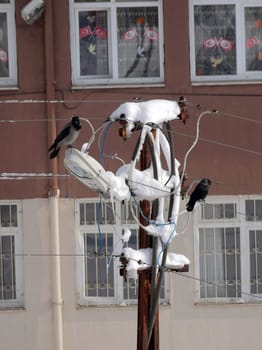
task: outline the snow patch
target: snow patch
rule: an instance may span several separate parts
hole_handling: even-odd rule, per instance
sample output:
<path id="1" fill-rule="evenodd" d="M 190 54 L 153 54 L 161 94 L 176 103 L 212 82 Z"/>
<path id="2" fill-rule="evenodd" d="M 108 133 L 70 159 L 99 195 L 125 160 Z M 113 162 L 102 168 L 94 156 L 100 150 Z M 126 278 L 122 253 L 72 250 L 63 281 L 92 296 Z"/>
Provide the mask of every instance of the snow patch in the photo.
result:
<path id="1" fill-rule="evenodd" d="M 152 266 L 152 249 L 150 248 L 135 250 L 131 248 L 127 247 L 122 250 L 122 255 L 127 261 L 126 269 L 128 276 L 133 278 L 137 278 L 138 270 L 142 270 L 147 269 Z M 173 269 L 178 269 L 182 268 L 186 265 L 190 264 L 190 260 L 186 257 L 184 255 L 172 253 L 168 253 L 166 261 L 166 268 Z M 161 254 L 160 257 L 161 259 Z"/>
<path id="2" fill-rule="evenodd" d="M 125 115 L 126 119 L 131 122 L 140 122 L 144 124 L 149 123 L 160 124 L 166 121 L 170 121 L 178 118 L 181 112 L 180 108 L 177 102 L 175 101 L 160 99 L 154 99 L 149 101 L 137 102 L 127 102 L 122 104 L 113 112 L 109 118 L 111 121 L 115 121 L 119 119 L 121 115 Z"/>

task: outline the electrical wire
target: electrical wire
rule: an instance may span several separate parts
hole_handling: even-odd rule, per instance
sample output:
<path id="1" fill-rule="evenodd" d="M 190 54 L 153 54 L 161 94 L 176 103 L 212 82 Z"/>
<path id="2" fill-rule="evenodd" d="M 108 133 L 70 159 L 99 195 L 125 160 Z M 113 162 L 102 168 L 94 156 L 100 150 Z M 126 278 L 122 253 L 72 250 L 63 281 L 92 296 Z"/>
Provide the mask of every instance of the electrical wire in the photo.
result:
<path id="1" fill-rule="evenodd" d="M 110 258 L 111 256 L 114 258 L 119 258 L 122 256 L 119 254 L 115 255 L 109 254 L 99 254 L 95 252 L 91 254 L 91 253 L 86 254 L 66 253 L 38 253 L 26 252 L 24 253 L 7 253 L 1 254 L 2 258 L 6 258 L 23 257 L 31 258 L 41 257 L 45 258 L 46 257 L 66 257 L 73 258 L 71 257 L 95 258 L 99 258 L 106 257 Z M 172 269 L 171 272 L 183 278 L 190 279 L 207 285 L 211 285 L 215 287 L 221 287 L 221 285 L 215 282 L 199 278 L 191 275 L 187 271 L 187 273 L 178 272 Z M 259 295 L 246 292 L 245 293 L 242 289 L 240 294 L 245 295 L 257 300 L 262 301 L 262 297 Z M 129 257 L 129 260 L 135 261 L 140 265 L 151 267 L 151 265 L 147 262 L 139 260 Z M 161 267 L 164 271 L 170 272 L 170 268 L 166 266 Z M 245 284 L 244 286 L 250 286 Z M 220 300 L 218 297 L 216 299 Z M 243 284 L 240 285 L 243 287 Z"/>
<path id="2" fill-rule="evenodd" d="M 113 154 L 114 155 L 109 155 L 104 152 L 105 145 L 109 130 L 112 127 L 113 123 L 113 122 L 109 120 L 109 121 L 106 122 L 104 127 L 101 132 L 99 136 L 98 143 L 98 148 L 100 152 L 100 163 L 103 164 L 103 159 L 104 157 L 109 158 L 114 160 L 115 159 L 119 160 L 122 164 L 125 164 L 124 160 L 119 157 L 117 153 Z"/>
<path id="3" fill-rule="evenodd" d="M 221 288 L 221 287 L 218 283 L 212 282 L 202 279 L 195 277 L 191 275 L 174 271 L 175 274 L 181 277 L 193 280 L 199 282 L 203 284 L 210 285 Z M 262 297 L 256 294 L 248 293 L 241 290 L 241 294 L 244 295 L 257 299 L 262 301 Z M 217 297 L 213 299 L 218 299 L 219 301 L 219 297 Z M 226 288 L 226 287 L 227 286 L 223 287 Z"/>
<path id="4" fill-rule="evenodd" d="M 0 99 L 0 104 L 47 104 L 47 103 L 51 104 L 55 104 L 74 103 L 98 103 L 102 104 L 107 103 L 119 103 L 126 102 L 125 100 L 115 99 L 105 100 L 107 99 L 91 100 L 92 99 L 84 100 L 79 99 L 81 100 L 76 99 L 72 100 L 71 99 L 67 100 L 63 99 L 59 100 L 55 100 L 37 99 L 6 99 L 4 100 Z"/>
<path id="5" fill-rule="evenodd" d="M 214 113 L 218 114 L 217 113 L 217 111 L 203 111 L 199 116 L 197 121 L 196 128 L 196 135 L 194 141 L 186 153 L 184 158 L 183 165 L 182 173 L 180 177 L 180 181 L 179 185 L 180 187 L 182 183 L 185 175 L 187 163 L 187 160 L 189 155 L 195 147 L 198 142 L 199 138 L 200 128 L 200 123 L 202 118 L 206 115 L 210 115 Z M 177 191 L 177 189 L 174 190 Z"/>
<path id="6" fill-rule="evenodd" d="M 20 99 L 22 100 L 14 99 L 9 99 L 1 100 L 0 98 L 0 104 L 38 104 L 36 103 L 44 104 L 48 103 L 53 104 L 77 103 L 94 103 L 98 104 L 113 103 L 122 103 L 127 101 L 125 100 L 121 99 L 111 99 L 109 100 L 105 99 L 101 99 L 97 100 L 93 99 L 83 100 L 84 99 L 76 100 L 68 100 L 64 99 L 58 100 L 33 99 Z M 236 119 L 253 123 L 262 124 L 262 120 L 253 119 L 233 113 L 229 113 L 222 110 L 218 110 L 220 115 L 227 116 Z M 0 122 L 29 122 L 46 121 L 50 121 L 47 119 L 30 119 L 16 120 L 0 120 Z M 198 104 L 197 105 L 187 101 L 187 105 L 195 108 L 198 110 L 209 110 L 210 108 L 206 106 L 202 106 Z M 89 117 L 89 119 L 97 119 L 97 116 L 93 117 Z M 58 119 L 61 120 L 68 120 L 66 119 Z M 217 95 L 221 97 L 221 94 Z M 262 95 L 258 95 L 258 97 L 262 96 Z M 189 95 L 188 93 L 184 95 Z M 205 94 L 208 96 L 210 94 Z M 241 94 L 237 96 L 242 96 Z M 105 117 L 100 117 L 103 118 Z"/>
<path id="7" fill-rule="evenodd" d="M 204 142 L 205 142 L 228 148 L 243 152 L 247 152 L 258 156 L 262 156 L 262 152 L 257 151 L 247 148 L 234 145 L 225 143 L 223 142 L 213 140 L 205 138 L 199 137 L 199 141 Z M 186 137 L 195 138 L 192 135 L 180 132 L 174 131 L 172 132 L 177 135 Z"/>
<path id="8" fill-rule="evenodd" d="M 67 174 L 62 174 L 44 173 L 0 173 L 0 180 L 20 180 L 36 178 L 47 178 L 54 177 L 67 178 L 71 175 Z"/>
<path id="9" fill-rule="evenodd" d="M 224 112 L 220 110 L 218 110 L 218 113 L 221 115 L 244 121 L 245 121 L 262 125 L 262 121 L 261 120 L 253 119 L 246 117 L 237 115 L 232 113 Z M 191 106 L 199 110 L 210 110 L 208 109 L 210 108 L 199 105 L 196 105 L 191 103 L 187 101 L 187 105 Z"/>
<path id="10" fill-rule="evenodd" d="M 261 156 L 262 152 L 257 151 L 247 148 L 229 144 L 223 142 L 215 141 L 210 139 L 202 138 L 199 137 L 199 141 L 207 142 L 210 143 L 215 144 L 219 146 L 225 147 L 237 150 L 238 151 L 247 152 L 256 155 Z M 20 120 L 16 119 L 9 120 L 5 119 L 0 120 L 0 123 L 11 123 L 32 122 L 40 122 L 49 121 L 51 120 L 40 118 L 42 119 L 26 119 Z M 241 116 L 224 112 L 222 111 L 218 111 L 219 115 L 222 115 L 232 117 L 236 119 L 262 124 L 262 121 L 256 120 Z M 192 135 L 180 132 L 173 130 L 174 134 L 186 137 L 193 137 Z M 199 105 L 195 105 L 190 103 L 187 103 L 192 106 L 193 106 L 199 110 L 199 109 L 203 109 L 203 107 L 199 107 Z M 69 119 L 67 118 L 60 118 L 62 119 L 57 119 L 57 121 L 65 121 Z M 97 115 L 96 117 L 90 117 L 87 119 L 92 120 L 92 119 L 96 120 L 98 119 Z M 118 159 L 115 154 L 114 158 Z M 100 128 L 95 132 L 97 133 L 100 129 Z M 25 100 L 26 103 L 30 100 Z M 103 125 L 100 127 L 102 128 L 105 126 Z M 102 120 L 105 117 L 101 117 Z M 108 157 L 112 158 L 112 155 Z M 82 118 L 85 119 L 87 118 Z"/>
<path id="11" fill-rule="evenodd" d="M 91 132 L 92 134 L 88 142 L 88 146 L 90 147 L 94 141 L 95 139 L 95 135 L 97 131 L 94 128 L 93 124 L 86 118 L 80 117 L 79 119 L 84 121 L 89 124 L 90 128 L 91 128 Z"/>

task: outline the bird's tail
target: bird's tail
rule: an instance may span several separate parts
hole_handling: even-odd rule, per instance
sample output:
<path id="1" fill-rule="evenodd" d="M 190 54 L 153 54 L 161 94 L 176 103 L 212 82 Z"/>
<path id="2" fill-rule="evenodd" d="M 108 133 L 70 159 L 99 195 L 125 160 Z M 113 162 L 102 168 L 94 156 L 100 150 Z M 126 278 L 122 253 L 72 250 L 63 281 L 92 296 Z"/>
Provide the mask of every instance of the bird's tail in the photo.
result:
<path id="1" fill-rule="evenodd" d="M 55 149 L 57 145 L 55 141 L 49 148 L 48 150 L 49 152 L 53 149 Z"/>
<path id="2" fill-rule="evenodd" d="M 195 204 L 195 202 L 190 201 L 186 204 L 186 208 L 188 212 L 192 212 L 194 208 Z"/>
<path id="3" fill-rule="evenodd" d="M 59 146 L 57 149 L 56 147 L 50 155 L 50 159 L 51 159 L 55 158 L 58 154 L 60 150 Z"/>

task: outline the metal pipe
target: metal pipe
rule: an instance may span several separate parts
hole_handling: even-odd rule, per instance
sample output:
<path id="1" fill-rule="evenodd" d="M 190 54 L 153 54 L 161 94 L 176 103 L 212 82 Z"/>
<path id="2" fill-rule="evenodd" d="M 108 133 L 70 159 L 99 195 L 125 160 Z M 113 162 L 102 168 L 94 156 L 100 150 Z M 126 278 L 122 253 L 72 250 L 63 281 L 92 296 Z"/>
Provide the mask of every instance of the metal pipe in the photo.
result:
<path id="1" fill-rule="evenodd" d="M 59 195 L 58 180 L 57 176 L 53 176 L 49 181 L 49 198 L 50 220 L 51 247 L 52 259 L 52 298 L 54 341 L 54 350 L 63 350 L 63 330 L 62 307 L 63 303 L 62 299 L 61 282 L 60 242 L 59 221 Z M 52 143 L 56 136 L 56 109 L 55 104 L 47 102 L 55 100 L 55 70 L 54 66 L 53 19 L 53 0 L 47 0 L 45 10 L 44 34 L 45 52 L 46 87 L 46 110 L 48 122 L 48 144 Z M 52 174 L 57 175 L 57 160 L 55 157 L 50 163 L 50 169 Z"/>
<path id="2" fill-rule="evenodd" d="M 63 330 L 62 307 L 63 303 L 61 289 L 61 277 L 60 254 L 59 229 L 59 190 L 56 196 L 49 197 L 50 213 L 51 239 L 51 243 L 52 251 L 51 250 L 52 258 L 52 300 L 53 316 L 54 348 L 56 350 L 63 350 Z"/>

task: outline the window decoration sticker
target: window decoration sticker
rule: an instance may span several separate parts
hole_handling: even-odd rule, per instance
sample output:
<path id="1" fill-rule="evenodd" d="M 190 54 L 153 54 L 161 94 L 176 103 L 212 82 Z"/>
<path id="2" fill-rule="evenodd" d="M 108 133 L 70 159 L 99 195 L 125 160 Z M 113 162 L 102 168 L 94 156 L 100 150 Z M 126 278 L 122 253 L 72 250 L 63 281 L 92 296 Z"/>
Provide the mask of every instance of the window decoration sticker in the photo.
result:
<path id="1" fill-rule="evenodd" d="M 1 48 L 0 49 L 0 59 L 5 65 L 8 61 L 8 56 L 6 51 Z"/>
<path id="2" fill-rule="evenodd" d="M 8 52 L 7 29 L 7 18 L 6 13 L 1 13 L 0 16 L 0 78 L 7 77 L 9 76 L 9 65 Z"/>
<path id="3" fill-rule="evenodd" d="M 232 75 L 236 73 L 236 62 L 235 17 L 235 10 L 233 5 L 202 5 L 194 7 L 195 27 L 195 39 L 196 61 L 196 75 L 200 76 L 209 75 Z"/>
<path id="4" fill-rule="evenodd" d="M 245 10 L 245 20 L 246 42 L 246 71 L 262 71 L 262 7 L 246 7 Z"/>
<path id="5" fill-rule="evenodd" d="M 256 36 L 251 37 L 247 38 L 246 45 L 247 48 L 249 49 L 254 47 L 260 45 L 261 42 L 260 41 Z"/>
<path id="6" fill-rule="evenodd" d="M 108 37 L 107 32 L 107 11 L 87 11 L 85 12 L 80 12 L 79 17 L 79 29 L 80 51 L 80 67 L 81 75 L 99 75 L 108 74 L 108 54 L 107 41 Z"/>
<path id="7" fill-rule="evenodd" d="M 132 40 L 138 37 L 139 34 L 138 33 L 136 29 L 136 27 L 133 27 L 128 30 L 128 31 L 123 33 L 123 39 L 126 40 Z M 148 38 L 150 40 L 158 40 L 158 35 L 156 31 L 152 28 L 151 27 L 147 27 L 145 30 L 144 34 L 143 36 Z M 137 20 L 137 24 L 140 21 L 142 24 L 144 21 L 144 19 L 142 18 Z"/>
<path id="8" fill-rule="evenodd" d="M 155 77 L 159 76 L 159 45 L 158 22 L 158 9 L 153 7 L 148 7 L 146 8 L 133 8 L 132 10 L 124 8 L 119 8 L 117 12 L 118 32 L 119 76 L 124 77 L 136 78 L 139 77 Z"/>
<path id="9" fill-rule="evenodd" d="M 231 41 L 227 40 L 222 37 L 218 40 L 216 37 L 212 37 L 214 38 L 206 39 L 204 42 L 203 46 L 208 49 L 209 48 L 219 47 L 225 50 L 226 51 L 231 51 L 233 46 L 233 44 Z"/>

